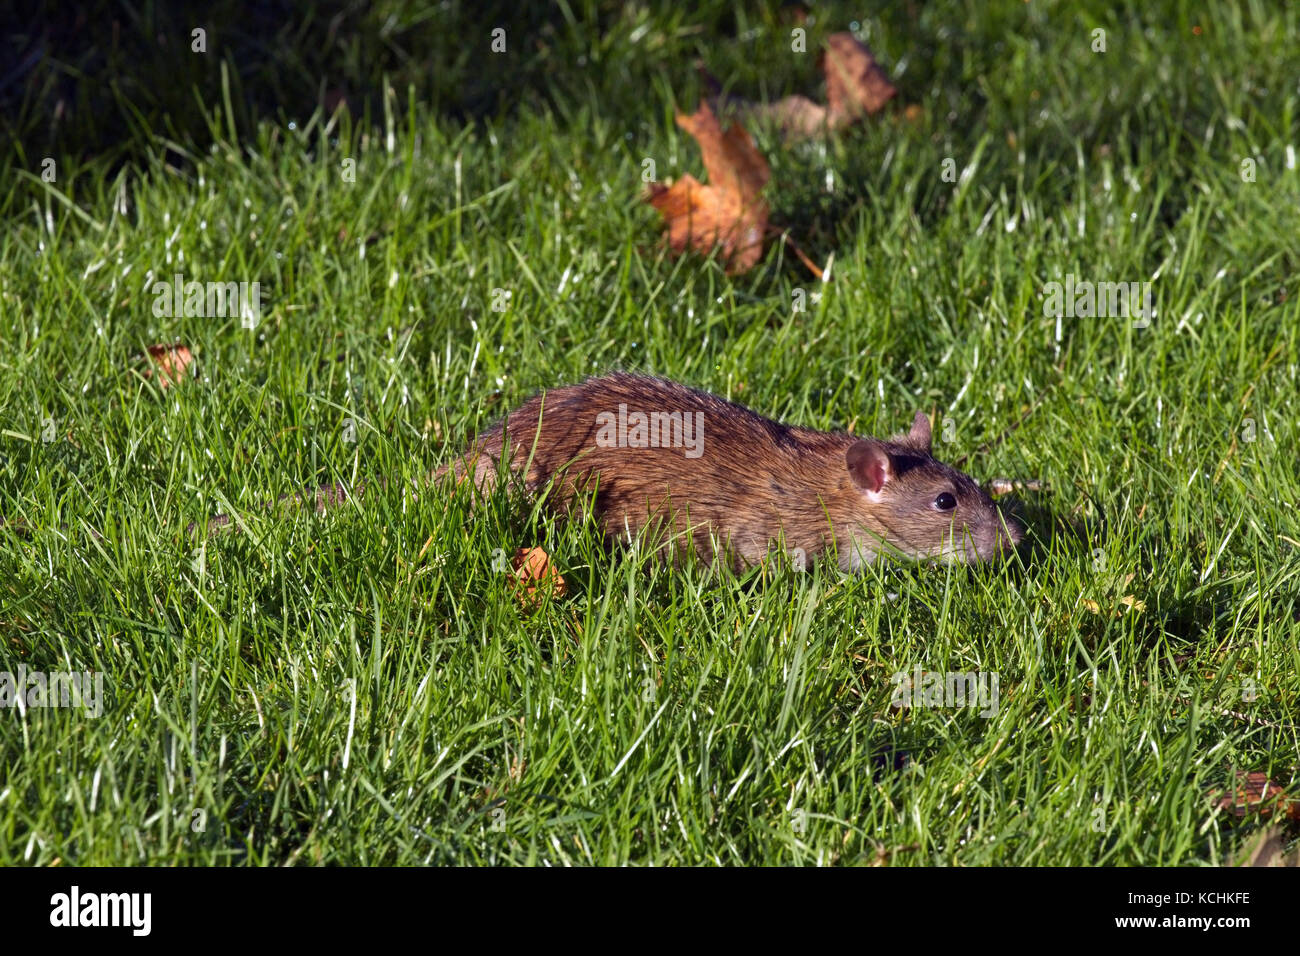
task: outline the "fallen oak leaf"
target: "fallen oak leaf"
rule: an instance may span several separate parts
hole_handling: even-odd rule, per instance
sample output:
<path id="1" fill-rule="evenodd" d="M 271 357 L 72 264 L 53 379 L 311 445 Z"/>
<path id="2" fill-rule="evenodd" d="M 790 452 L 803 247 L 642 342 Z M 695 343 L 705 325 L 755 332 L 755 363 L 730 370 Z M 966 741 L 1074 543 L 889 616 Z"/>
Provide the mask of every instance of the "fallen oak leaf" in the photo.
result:
<path id="1" fill-rule="evenodd" d="M 514 572 L 511 584 L 517 591 L 518 598 L 526 608 L 533 609 L 541 605 L 544 594 L 549 590 L 553 599 L 562 598 L 567 592 L 567 586 L 563 578 L 554 568 L 546 551 L 539 547 L 518 549 L 512 561 Z"/>
<path id="2" fill-rule="evenodd" d="M 687 173 L 669 186 L 652 184 L 647 201 L 658 210 L 666 222 L 670 247 L 678 255 L 690 248 L 705 253 L 719 247 L 730 275 L 746 272 L 761 259 L 769 209 L 759 194 L 770 178 L 770 168 L 747 131 L 736 121 L 724 132 L 708 103 L 703 101 L 694 115 L 678 113 L 676 123 L 698 141 L 709 182 L 706 186 Z"/>
<path id="3" fill-rule="evenodd" d="M 195 357 L 188 347 L 180 343 L 169 345 L 156 345 L 148 346 L 146 351 L 149 358 L 158 368 L 160 389 L 165 390 L 174 384 L 179 384 Z M 150 368 L 144 371 L 144 378 L 151 378 L 154 370 Z"/>

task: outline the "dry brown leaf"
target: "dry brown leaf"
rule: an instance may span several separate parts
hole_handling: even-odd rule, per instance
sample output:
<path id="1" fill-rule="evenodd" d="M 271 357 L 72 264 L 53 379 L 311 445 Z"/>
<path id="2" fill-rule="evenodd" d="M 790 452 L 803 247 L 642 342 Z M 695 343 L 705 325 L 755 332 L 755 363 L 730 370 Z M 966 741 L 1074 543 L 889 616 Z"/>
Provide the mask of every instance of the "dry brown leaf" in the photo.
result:
<path id="1" fill-rule="evenodd" d="M 693 136 L 700 145 L 709 182 L 706 186 L 688 174 L 668 186 L 652 184 L 648 201 L 662 214 L 668 226 L 670 247 L 679 254 L 690 248 L 706 253 L 718 246 L 731 274 L 740 274 L 752 268 L 761 258 L 769 211 L 760 193 L 770 177 L 770 168 L 746 130 L 738 123 L 732 123 L 724 133 L 708 103 L 703 101 L 695 114 L 677 116 L 678 125 Z"/>
<path id="2" fill-rule="evenodd" d="M 829 120 L 828 108 L 801 95 L 791 95 L 770 104 L 754 104 L 744 111 L 746 116 L 755 116 L 775 124 L 780 128 L 783 138 L 790 140 L 806 139 L 827 132 Z"/>
<path id="3" fill-rule="evenodd" d="M 878 65 L 869 49 L 851 33 L 843 32 L 829 36 L 823 66 L 826 78 L 829 122 L 833 128 L 840 129 L 864 115 L 871 115 L 882 109 L 897 92 L 886 74 Z"/>
<path id="4" fill-rule="evenodd" d="M 158 367 L 160 388 L 165 390 L 174 384 L 178 384 L 183 378 L 187 369 L 194 360 L 191 350 L 180 342 L 170 345 L 153 345 L 147 347 L 148 358 Z M 152 378 L 153 368 L 145 369 L 145 378 Z"/>
<path id="5" fill-rule="evenodd" d="M 555 600 L 561 598 L 567 593 L 567 584 L 551 563 L 549 555 L 540 547 L 517 550 L 513 560 L 514 574 L 512 583 L 522 604 L 529 609 L 540 605 L 547 590 Z"/>
<path id="6" fill-rule="evenodd" d="M 702 66 L 698 67 L 708 95 L 693 115 L 677 114 L 677 123 L 700 144 L 709 182 L 706 186 L 688 174 L 669 185 L 651 184 L 648 200 L 661 214 L 668 225 L 670 246 L 677 255 L 690 248 L 705 253 L 718 248 L 731 275 L 746 272 L 761 260 L 769 210 L 760 193 L 770 177 L 770 167 L 738 119 L 724 133 L 709 100 L 720 101 L 721 85 Z M 741 118 L 757 117 L 777 124 L 786 139 L 802 139 L 847 127 L 862 117 L 880 111 L 897 92 L 868 49 L 849 32 L 830 35 L 821 64 L 826 78 L 828 107 L 797 94 L 769 104 L 755 104 L 733 99 L 726 105 Z M 791 243 L 796 254 L 815 275 L 825 278 L 825 274 Z"/>
<path id="7" fill-rule="evenodd" d="M 1232 794 L 1222 793 L 1217 803 L 1218 808 L 1231 812 L 1234 816 L 1242 817 L 1253 811 L 1265 816 L 1276 813 L 1292 820 L 1300 820 L 1300 798 L 1290 794 L 1280 785 L 1270 780 L 1264 771 L 1242 772 L 1238 778 L 1236 791 Z"/>
<path id="8" fill-rule="evenodd" d="M 920 844 L 909 844 L 888 848 L 883 845 L 876 846 L 874 856 L 868 866 L 877 867 L 889 866 L 893 857 L 897 854 L 912 852 L 920 849 Z"/>

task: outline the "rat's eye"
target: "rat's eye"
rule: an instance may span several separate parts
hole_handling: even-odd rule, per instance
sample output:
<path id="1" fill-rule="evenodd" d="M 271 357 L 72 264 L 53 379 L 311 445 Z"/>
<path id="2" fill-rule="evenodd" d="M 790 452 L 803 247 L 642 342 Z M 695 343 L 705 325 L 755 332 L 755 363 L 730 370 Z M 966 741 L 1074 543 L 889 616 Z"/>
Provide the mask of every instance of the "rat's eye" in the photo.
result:
<path id="1" fill-rule="evenodd" d="M 957 503 L 953 494 L 945 492 L 938 495 L 934 501 L 934 506 L 937 510 L 946 511 L 951 511 L 956 507 Z"/>

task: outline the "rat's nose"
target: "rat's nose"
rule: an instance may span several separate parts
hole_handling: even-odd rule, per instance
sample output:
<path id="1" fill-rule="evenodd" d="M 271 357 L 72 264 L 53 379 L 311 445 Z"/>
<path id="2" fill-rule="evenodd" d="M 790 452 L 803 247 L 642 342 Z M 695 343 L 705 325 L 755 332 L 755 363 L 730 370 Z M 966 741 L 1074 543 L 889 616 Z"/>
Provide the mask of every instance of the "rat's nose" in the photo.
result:
<path id="1" fill-rule="evenodd" d="M 1006 553 L 1015 549 L 1024 538 L 1025 528 L 1019 521 L 999 510 L 998 515 L 998 529 L 996 543 L 996 550 L 1000 553 Z"/>

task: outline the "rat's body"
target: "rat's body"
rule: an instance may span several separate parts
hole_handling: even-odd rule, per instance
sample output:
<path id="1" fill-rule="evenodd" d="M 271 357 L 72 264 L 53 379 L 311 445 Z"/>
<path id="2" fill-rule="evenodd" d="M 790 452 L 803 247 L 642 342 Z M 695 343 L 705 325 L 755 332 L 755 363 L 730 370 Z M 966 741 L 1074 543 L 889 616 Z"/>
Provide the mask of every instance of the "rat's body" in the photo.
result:
<path id="1" fill-rule="evenodd" d="M 670 542 L 712 561 L 719 551 L 729 552 L 736 564 L 758 563 L 779 540 L 787 551 L 812 557 L 835 547 L 841 567 L 852 571 L 887 551 L 912 558 L 986 562 L 1015 546 L 1023 531 L 1000 514 L 991 500 L 970 478 L 930 457 L 930 422 L 919 412 L 909 434 L 886 441 L 783 425 L 721 398 L 663 379 L 616 373 L 538 394 L 477 439 L 465 456 L 435 474 L 469 478 L 482 493 L 495 486 L 506 454 L 509 469 L 531 493 L 545 492 L 559 511 L 590 507 L 610 536 L 623 537 L 645 530 L 671 533 Z"/>
<path id="2" fill-rule="evenodd" d="M 1002 516 L 987 494 L 970 477 L 932 458 L 929 420 L 919 412 L 909 433 L 886 440 L 784 425 L 720 398 L 667 380 L 624 373 L 615 373 L 537 394 L 480 436 L 464 455 L 433 473 L 432 480 L 470 481 L 480 494 L 493 490 L 504 467 L 528 492 L 546 494 L 558 512 L 582 511 L 588 504 L 610 537 L 626 538 L 648 529 L 655 543 L 693 551 L 709 562 L 724 552 L 735 566 L 759 563 L 778 541 L 797 559 L 818 556 L 834 547 L 841 568 L 854 571 L 885 553 L 921 560 L 989 561 L 1014 547 L 1024 533 L 1018 524 Z M 315 507 L 320 512 L 361 495 L 363 489 L 329 485 L 315 492 Z M 229 515 L 210 520 L 210 529 L 229 524 Z"/>

